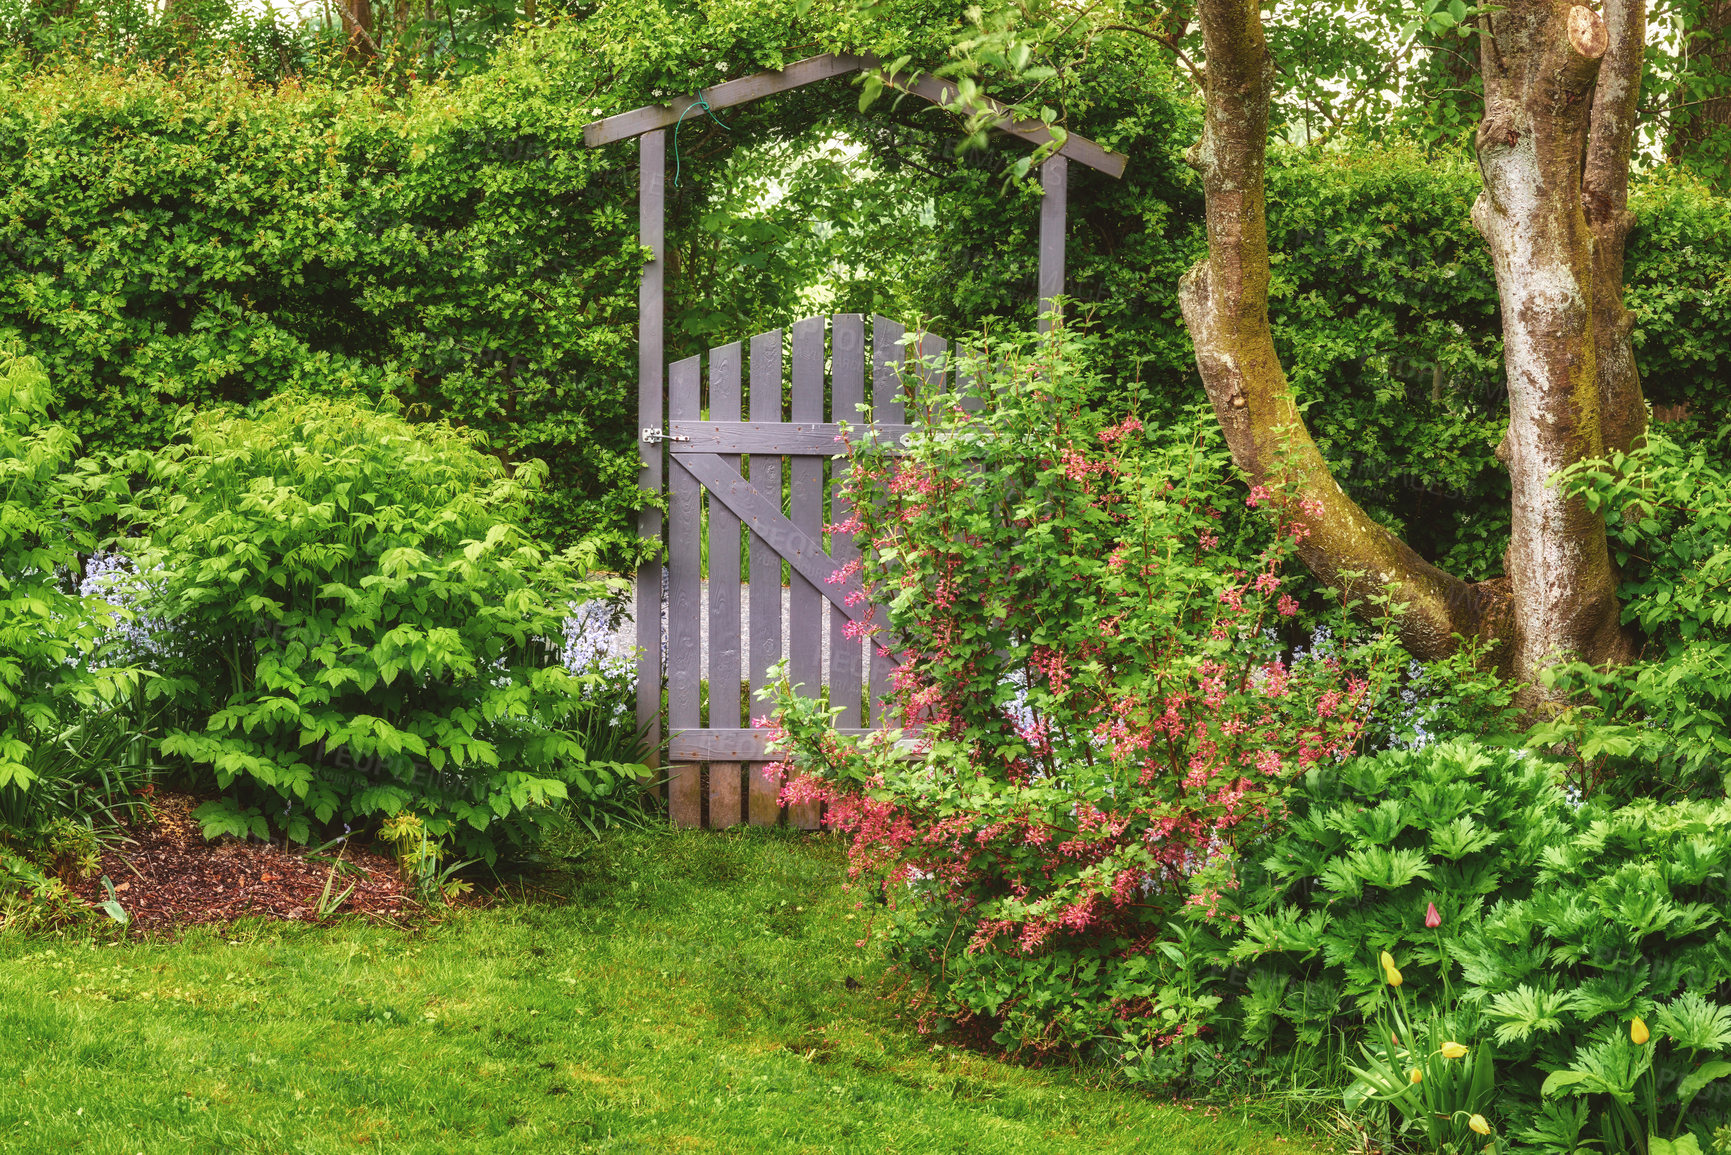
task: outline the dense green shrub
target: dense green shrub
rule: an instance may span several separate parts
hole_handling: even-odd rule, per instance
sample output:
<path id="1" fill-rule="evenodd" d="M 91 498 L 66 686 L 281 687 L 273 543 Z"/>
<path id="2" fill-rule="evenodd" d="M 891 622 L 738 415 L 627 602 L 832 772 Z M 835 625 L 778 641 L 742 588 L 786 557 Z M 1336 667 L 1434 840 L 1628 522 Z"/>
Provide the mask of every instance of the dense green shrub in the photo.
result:
<path id="1" fill-rule="evenodd" d="M 1193 913 L 1194 963 L 1176 975 L 1217 998 L 1196 1021 L 1212 1040 L 1186 1054 L 1147 1048 L 1140 1058 L 1170 1076 L 1223 1048 L 1257 1069 L 1280 1068 L 1340 1030 L 1360 1039 L 1391 997 L 1383 951 L 1401 976 L 1401 993 L 1424 1014 L 1445 1014 L 1455 1041 L 1491 1052 L 1497 1072 L 1495 1108 L 1484 1111 L 1499 1133 L 1545 1153 L 1571 1153 L 1590 1134 L 1609 1152 L 1642 1150 L 1647 1134 L 1670 1135 L 1687 1106 L 1687 1125 L 1704 1134 L 1726 1114 L 1723 1095 L 1694 1093 L 1731 1070 L 1722 1060 L 1731 1049 L 1731 882 L 1731 802 L 1582 802 L 1563 788 L 1561 764 L 1535 754 L 1453 740 L 1414 751 L 1388 751 L 1313 770 L 1287 795 L 1291 819 L 1258 853 L 1196 884 L 1227 896 L 1213 911 Z M 1342 1077 L 1325 1063 L 1302 1064 L 1312 1086 Z M 1618 1103 L 1632 1104 L 1638 1134 L 1625 1135 Z M 1659 1097 L 1645 1106 L 1643 1078 L 1653 1081 Z M 1636 1017 L 1651 1040 L 1629 1038 Z"/>
<path id="2" fill-rule="evenodd" d="M 76 591 L 75 575 L 93 535 L 90 523 L 108 504 L 72 472 L 78 437 L 47 418 L 53 391 L 40 363 L 13 346 L 0 346 L 0 928 L 26 927 L 68 918 L 74 908 L 62 880 L 87 874 L 95 861 L 96 819 L 112 819 L 139 778 L 134 757 L 139 748 L 116 702 L 136 690 L 136 671 L 111 665 L 100 644 L 116 619 L 112 606 Z"/>
<path id="3" fill-rule="evenodd" d="M 572 602 L 606 594 L 602 580 L 586 576 L 593 546 L 549 554 L 519 524 L 543 471 L 533 462 L 510 469 L 442 422 L 411 425 L 395 412 L 361 403 L 281 394 L 247 416 L 223 413 L 193 418 L 176 444 L 128 459 L 138 493 L 119 513 L 137 536 L 126 543 L 142 574 L 144 615 L 160 625 L 151 649 L 179 721 L 164 736 L 162 750 L 212 774 L 226 797 L 201 811 L 207 830 L 263 835 L 274 828 L 303 843 L 321 828 L 412 810 L 432 836 L 454 838 L 467 852 L 491 857 L 500 846 L 522 841 L 558 799 L 609 797 L 628 778 L 628 767 L 589 759 L 576 734 L 611 705 L 584 694 L 601 675 L 572 673 L 559 662 L 564 619 Z"/>
<path id="4" fill-rule="evenodd" d="M 309 82 L 264 89 L 219 69 L 117 72 L 73 65 L 66 70 L 0 76 L 0 166 L 7 172 L 0 204 L 0 326 L 21 333 L 63 385 L 63 420 L 94 450 L 158 446 L 171 438 L 180 406 L 254 402 L 286 388 L 329 394 L 397 395 L 414 409 L 485 431 L 512 457 L 537 456 L 560 463 L 560 482 L 538 512 L 572 541 L 590 528 L 622 530 L 634 503 L 635 462 L 628 435 L 635 402 L 627 399 L 635 300 L 626 157 L 582 150 L 563 107 L 488 90 L 417 86 L 397 100 L 370 87 Z"/>
<path id="5" fill-rule="evenodd" d="M 1582 788 L 1606 787 L 1625 797 L 1677 791 L 1692 797 L 1719 797 L 1731 788 L 1731 738 L 1726 731 L 1731 699 L 1731 476 L 1717 463 L 1731 427 L 1715 443 L 1685 446 L 1656 430 L 1636 452 L 1574 467 L 1560 480 L 1605 517 L 1615 558 L 1622 571 L 1623 621 L 1642 637 L 1640 661 L 1603 671 L 1572 662 L 1548 673 L 1553 682 L 1570 692 L 1577 704 L 1534 734 L 1535 742 L 1568 742 Z"/>
<path id="6" fill-rule="evenodd" d="M 124 674 L 94 669 L 88 660 L 109 616 L 101 602 L 72 593 L 71 582 L 92 534 L 86 518 L 100 510 L 101 501 L 89 499 L 69 473 L 79 440 L 70 430 L 47 419 L 51 397 L 49 379 L 38 361 L 12 347 L 0 347 L 0 793 L 27 790 L 39 774 L 32 762 L 40 746 L 51 743 L 64 727 L 74 724 L 81 709 L 118 690 Z"/>

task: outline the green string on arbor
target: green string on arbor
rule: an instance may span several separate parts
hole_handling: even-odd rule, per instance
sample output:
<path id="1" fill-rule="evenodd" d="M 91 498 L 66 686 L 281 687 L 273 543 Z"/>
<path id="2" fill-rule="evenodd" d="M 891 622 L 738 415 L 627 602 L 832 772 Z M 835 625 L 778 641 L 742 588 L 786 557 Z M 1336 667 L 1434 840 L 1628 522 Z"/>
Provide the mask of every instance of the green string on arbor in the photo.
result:
<path id="1" fill-rule="evenodd" d="M 720 121 L 706 99 L 700 95 L 693 103 L 683 110 L 675 126 L 673 145 L 675 164 L 675 187 L 679 187 L 680 181 L 680 157 L 678 145 L 679 130 L 686 115 L 694 108 L 701 107 L 709 115 L 710 119 L 725 130 L 731 131 L 730 127 Z"/>

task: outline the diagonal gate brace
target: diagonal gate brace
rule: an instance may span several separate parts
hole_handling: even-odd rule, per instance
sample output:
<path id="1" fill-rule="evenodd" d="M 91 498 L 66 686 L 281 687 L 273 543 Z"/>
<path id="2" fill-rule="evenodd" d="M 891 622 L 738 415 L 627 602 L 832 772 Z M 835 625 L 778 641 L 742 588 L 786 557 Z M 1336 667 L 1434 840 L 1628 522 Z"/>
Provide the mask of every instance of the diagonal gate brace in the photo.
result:
<path id="1" fill-rule="evenodd" d="M 771 501 L 718 455 L 707 453 L 682 453 L 671 456 L 673 462 L 688 473 L 784 559 L 836 607 L 854 621 L 865 620 L 864 599 L 848 596 L 864 590 L 855 574 L 838 584 L 830 581 L 838 567 L 819 541 L 797 527 L 781 511 L 779 501 Z"/>

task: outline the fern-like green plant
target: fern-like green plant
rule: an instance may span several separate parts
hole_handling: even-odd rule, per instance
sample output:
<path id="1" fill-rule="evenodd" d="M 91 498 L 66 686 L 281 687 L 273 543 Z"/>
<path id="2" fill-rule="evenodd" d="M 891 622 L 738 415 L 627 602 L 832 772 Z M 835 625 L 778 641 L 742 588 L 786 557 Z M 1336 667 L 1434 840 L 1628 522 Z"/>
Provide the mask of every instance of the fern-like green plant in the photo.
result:
<path id="1" fill-rule="evenodd" d="M 412 425 L 390 407 L 283 394 L 249 414 L 222 412 L 189 418 L 177 443 L 123 462 L 128 474 L 145 479 L 119 513 L 135 534 L 125 543 L 150 581 L 150 616 L 173 624 L 175 644 L 158 671 L 179 719 L 161 740 L 161 751 L 209 777 L 225 796 L 197 812 L 210 834 L 281 834 L 300 843 L 338 822 L 358 824 L 413 810 L 433 838 L 454 840 L 468 855 L 492 860 L 501 846 L 525 842 L 540 820 L 571 799 L 601 800 L 624 790 L 640 768 L 590 757 L 582 742 L 594 714 L 611 706 L 586 693 L 599 675 L 572 674 L 558 660 L 563 620 L 573 600 L 608 596 L 607 582 L 591 575 L 592 548 L 549 552 L 522 528 L 545 467 L 531 460 L 508 469 L 467 434 L 437 422 Z"/>

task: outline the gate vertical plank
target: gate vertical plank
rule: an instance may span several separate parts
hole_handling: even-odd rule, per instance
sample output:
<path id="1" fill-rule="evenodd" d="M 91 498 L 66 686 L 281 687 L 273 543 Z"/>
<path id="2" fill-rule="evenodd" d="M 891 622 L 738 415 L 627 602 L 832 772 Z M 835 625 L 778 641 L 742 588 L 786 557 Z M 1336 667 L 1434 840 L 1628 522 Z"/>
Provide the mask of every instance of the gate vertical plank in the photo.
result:
<path id="1" fill-rule="evenodd" d="M 781 558 L 774 548 L 753 533 L 750 543 L 749 599 L 750 617 L 750 668 L 748 712 L 757 713 L 760 709 L 755 693 L 768 682 L 767 670 L 781 659 Z M 755 422 L 782 422 L 782 338 L 780 329 L 752 337 L 750 348 L 750 419 Z M 749 818 L 753 825 L 774 825 L 780 820 L 779 783 L 765 778 L 765 762 L 749 764 Z M 751 481 L 765 493 L 781 493 L 781 458 L 773 455 L 759 455 L 751 459 Z"/>
<path id="2" fill-rule="evenodd" d="M 791 577 L 789 625 L 790 679 L 808 697 L 819 697 L 823 675 L 823 633 L 825 613 L 823 595 L 802 575 L 795 571 Z M 792 367 L 791 420 L 795 422 L 820 422 L 824 420 L 826 318 L 819 316 L 796 322 L 792 328 Z M 809 455 L 792 456 L 790 472 L 790 521 L 816 540 L 821 540 L 825 458 Z M 802 803 L 790 808 L 789 821 L 803 829 L 816 829 L 820 823 L 819 807 L 814 803 Z"/>
<path id="3" fill-rule="evenodd" d="M 701 646 L 700 517 L 701 485 L 683 469 L 673 469 L 669 481 L 669 554 L 667 682 L 669 732 L 696 730 L 700 724 L 700 650 Z M 668 804 L 673 825 L 688 827 L 701 825 L 702 807 L 700 765 L 693 763 L 672 763 L 668 769 Z M 693 356 L 670 366 L 668 384 L 669 420 L 697 420 L 700 416 L 700 358 Z"/>
<path id="4" fill-rule="evenodd" d="M 734 730 L 744 725 L 739 694 L 742 681 L 740 599 L 740 522 L 720 501 L 709 501 L 709 728 Z M 741 345 L 737 342 L 710 352 L 709 408 L 711 421 L 736 421 L 741 419 Z M 743 820 L 741 763 L 711 763 L 709 775 L 709 825 L 714 828 L 732 827 Z M 723 455 L 722 460 L 736 469 L 739 463 L 739 455 Z"/>
<path id="5" fill-rule="evenodd" d="M 877 423 L 900 424 L 906 422 L 902 376 L 907 351 L 901 343 L 905 333 L 905 326 L 874 314 L 872 329 L 872 418 Z M 889 641 L 887 635 L 880 635 L 865 643 L 870 647 L 869 726 L 877 727 L 885 723 L 884 698 L 889 689 L 894 660 L 883 651 Z M 872 621 L 881 624 L 883 612 L 880 607 Z"/>
<path id="6" fill-rule="evenodd" d="M 665 269 L 665 129 L 659 129 L 640 136 L 639 209 L 639 243 L 651 252 L 641 274 L 639 336 L 638 415 L 640 428 L 663 424 L 663 321 Z M 657 560 L 640 565 L 635 576 L 635 620 L 639 654 L 637 668 L 636 723 L 648 746 L 646 765 L 655 768 L 661 743 L 662 626 L 662 568 Z M 639 440 L 640 487 L 651 494 L 661 493 L 663 481 L 663 451 L 660 445 Z M 662 531 L 661 511 L 648 505 L 638 515 L 638 536 L 647 541 L 660 542 Z"/>
<path id="7" fill-rule="evenodd" d="M 976 389 L 976 383 L 972 374 L 965 369 L 963 364 L 975 351 L 958 346 L 953 357 L 955 378 L 953 387 L 960 399 L 960 406 L 965 412 L 976 413 L 984 410 L 985 402 L 983 397 Z"/>
<path id="8" fill-rule="evenodd" d="M 872 330 L 872 420 L 877 423 L 894 424 L 905 423 L 905 408 L 902 401 L 901 368 L 907 354 L 902 344 L 906 328 L 901 324 L 874 314 Z"/>
<path id="9" fill-rule="evenodd" d="M 865 356 L 863 315 L 845 314 L 834 317 L 831 342 L 831 369 L 832 422 L 846 422 L 856 427 L 863 423 L 859 407 L 864 402 Z M 862 724 L 863 656 L 860 642 L 846 637 L 847 615 L 831 605 L 829 615 L 831 705 L 843 708 L 835 723 L 841 728 L 860 728 Z M 832 461 L 831 522 L 844 523 L 851 509 L 843 492 L 849 465 L 844 457 Z M 835 533 L 831 535 L 831 555 L 839 567 L 860 556 L 851 534 Z"/>
<path id="10" fill-rule="evenodd" d="M 1060 154 L 1053 154 L 1041 164 L 1042 201 L 1039 234 L 1038 308 L 1040 315 L 1038 326 L 1040 333 L 1049 333 L 1057 316 L 1057 298 L 1063 294 L 1065 277 L 1068 176 L 1068 159 Z"/>
<path id="11" fill-rule="evenodd" d="M 919 363 L 916 379 L 920 397 L 929 398 L 944 391 L 949 370 L 948 359 L 948 341 L 929 333 L 921 332 L 914 347 Z"/>

